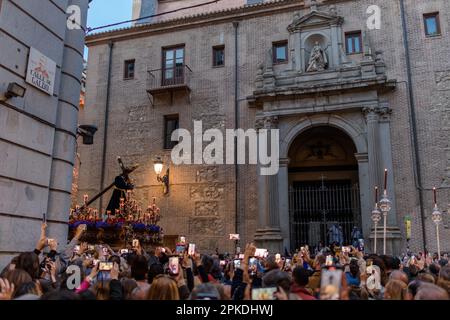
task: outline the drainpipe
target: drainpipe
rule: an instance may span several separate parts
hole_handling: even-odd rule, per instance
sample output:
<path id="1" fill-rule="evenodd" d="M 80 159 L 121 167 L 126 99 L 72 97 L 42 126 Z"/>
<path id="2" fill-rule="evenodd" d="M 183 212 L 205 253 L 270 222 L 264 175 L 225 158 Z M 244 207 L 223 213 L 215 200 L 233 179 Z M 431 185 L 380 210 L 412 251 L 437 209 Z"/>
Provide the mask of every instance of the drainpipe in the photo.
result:
<path id="1" fill-rule="evenodd" d="M 234 93 L 235 97 L 234 106 L 234 119 L 235 129 L 238 129 L 239 125 L 239 112 L 238 108 L 239 104 L 238 80 L 238 32 L 239 22 L 233 22 L 234 32 L 234 38 L 235 42 L 234 46 L 235 50 L 235 67 L 234 74 L 235 72 L 234 83 Z M 234 146 L 235 175 L 235 232 L 239 234 L 240 218 L 240 203 L 239 198 L 240 194 L 239 189 L 239 167 L 237 163 L 237 143 L 235 143 Z M 236 244 L 237 247 L 237 241 Z"/>
<path id="2" fill-rule="evenodd" d="M 404 42 L 406 66 L 407 72 L 407 85 L 409 97 L 410 111 L 410 120 L 412 131 L 412 135 L 413 151 L 415 159 L 414 167 L 416 188 L 418 190 L 421 222 L 424 251 L 425 253 L 427 250 L 424 205 L 422 181 L 422 177 L 420 163 L 421 165 L 419 150 L 417 127 L 415 100 L 412 85 L 412 80 L 411 63 L 408 38 L 406 18 L 404 0 L 400 0 L 400 9 L 402 22 L 403 42 Z"/>
<path id="3" fill-rule="evenodd" d="M 107 141 L 108 135 L 107 137 L 108 129 L 109 118 L 110 96 L 111 75 L 112 63 L 112 57 L 113 47 L 114 43 L 111 41 L 108 43 L 109 49 L 108 73 L 107 79 L 106 98 L 106 102 L 104 122 L 103 150 L 102 155 L 101 175 L 100 186 L 100 191 L 102 191 L 104 187 L 105 173 L 106 157 Z M 101 213 L 103 204 L 103 195 L 100 199 L 99 208 Z"/>

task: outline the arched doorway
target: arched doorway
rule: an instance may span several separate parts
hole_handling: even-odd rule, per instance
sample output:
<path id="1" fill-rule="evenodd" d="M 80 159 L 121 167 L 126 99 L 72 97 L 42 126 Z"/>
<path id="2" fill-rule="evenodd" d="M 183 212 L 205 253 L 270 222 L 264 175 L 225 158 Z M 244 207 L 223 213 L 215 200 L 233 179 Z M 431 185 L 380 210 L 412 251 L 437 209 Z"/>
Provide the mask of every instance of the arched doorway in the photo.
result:
<path id="1" fill-rule="evenodd" d="M 355 155 L 357 151 L 353 140 L 344 132 L 334 127 L 328 126 L 316 126 L 300 133 L 294 140 L 290 146 L 288 154 L 290 160 L 288 169 L 289 175 L 289 204 L 291 247 L 298 248 L 305 244 L 315 247 L 320 244 L 327 245 L 336 240 L 344 244 L 350 244 L 352 240 L 352 232 L 355 226 L 361 231 L 361 215 L 359 186 L 358 163 Z"/>

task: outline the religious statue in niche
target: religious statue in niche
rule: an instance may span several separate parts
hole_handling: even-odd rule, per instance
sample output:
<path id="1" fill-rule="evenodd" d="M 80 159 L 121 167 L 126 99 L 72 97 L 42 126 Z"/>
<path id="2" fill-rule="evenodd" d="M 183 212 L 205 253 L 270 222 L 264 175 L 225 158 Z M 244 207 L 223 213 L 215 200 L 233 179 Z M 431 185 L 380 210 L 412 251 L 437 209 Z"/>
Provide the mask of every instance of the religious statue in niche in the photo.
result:
<path id="1" fill-rule="evenodd" d="M 311 51 L 310 57 L 307 69 L 307 72 L 311 72 L 322 71 L 328 68 L 328 60 L 326 55 L 324 51 L 320 45 L 316 40 L 315 45 Z"/>

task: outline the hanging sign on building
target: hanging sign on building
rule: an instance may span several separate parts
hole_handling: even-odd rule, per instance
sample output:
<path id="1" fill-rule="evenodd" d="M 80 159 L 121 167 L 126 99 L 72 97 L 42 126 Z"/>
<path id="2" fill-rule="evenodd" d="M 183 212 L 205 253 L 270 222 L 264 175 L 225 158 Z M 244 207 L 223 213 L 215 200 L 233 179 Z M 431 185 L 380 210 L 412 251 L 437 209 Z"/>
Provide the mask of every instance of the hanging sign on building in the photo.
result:
<path id="1" fill-rule="evenodd" d="M 26 81 L 27 82 L 44 92 L 50 95 L 53 95 L 56 70 L 56 63 L 52 60 L 34 48 L 30 48 L 30 52 L 29 57 Z"/>
<path id="2" fill-rule="evenodd" d="M 406 237 L 408 241 L 411 239 L 411 217 L 409 216 L 405 216 L 404 221 L 405 221 L 406 233 Z"/>

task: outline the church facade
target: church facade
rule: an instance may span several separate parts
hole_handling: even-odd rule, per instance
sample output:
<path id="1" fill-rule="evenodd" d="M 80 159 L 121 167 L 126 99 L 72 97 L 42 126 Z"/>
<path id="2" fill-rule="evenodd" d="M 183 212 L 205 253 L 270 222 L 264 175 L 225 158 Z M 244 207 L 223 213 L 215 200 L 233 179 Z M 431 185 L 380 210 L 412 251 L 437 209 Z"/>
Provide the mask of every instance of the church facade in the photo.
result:
<path id="1" fill-rule="evenodd" d="M 256 241 L 258 246 L 275 251 L 293 250 L 304 244 L 312 246 L 329 244 L 338 236 L 343 243 L 352 243 L 355 233 L 361 233 L 367 251 L 373 251 L 375 233 L 372 212 L 375 206 L 375 186 L 379 186 L 378 201 L 385 186 L 392 207 L 387 215 L 387 252 L 399 254 L 409 245 L 412 250 L 436 250 L 435 225 L 432 220 L 433 202 L 432 187 L 438 187 L 438 208 L 442 211 L 441 250 L 450 250 L 450 220 L 448 210 L 450 199 L 450 16 L 450 3 L 443 0 L 433 0 L 418 4 L 411 0 L 309 1 L 286 0 L 260 3 L 228 3 L 229 7 L 209 5 L 197 14 L 181 13 L 123 29 L 90 35 L 86 40 L 89 50 L 86 91 L 86 105 L 79 120 L 99 126 L 94 146 L 79 146 L 81 163 L 78 180 L 79 195 L 97 193 L 113 180 L 118 171 L 116 157 L 141 166 L 132 174 L 138 199 L 143 205 L 155 196 L 161 211 L 161 224 L 168 239 L 184 235 L 201 250 L 232 251 L 236 244 L 228 234 L 240 233 L 240 246 L 249 241 Z M 174 165 L 171 161 L 171 132 L 178 127 L 193 131 L 194 121 L 202 121 L 203 129 L 279 129 L 279 173 L 271 176 L 259 175 L 258 165 L 199 165 Z M 166 168 L 170 168 L 168 193 L 164 193 L 153 169 L 153 159 L 162 157 Z M 383 219 L 377 224 L 378 252 L 382 253 Z M 197 4 L 192 1 L 176 1 L 179 7 Z M 108 194 L 96 205 L 105 210 Z M 158 6 L 176 6 L 173 2 L 158 1 Z M 405 220 L 410 220 L 410 231 L 406 226 Z"/>

